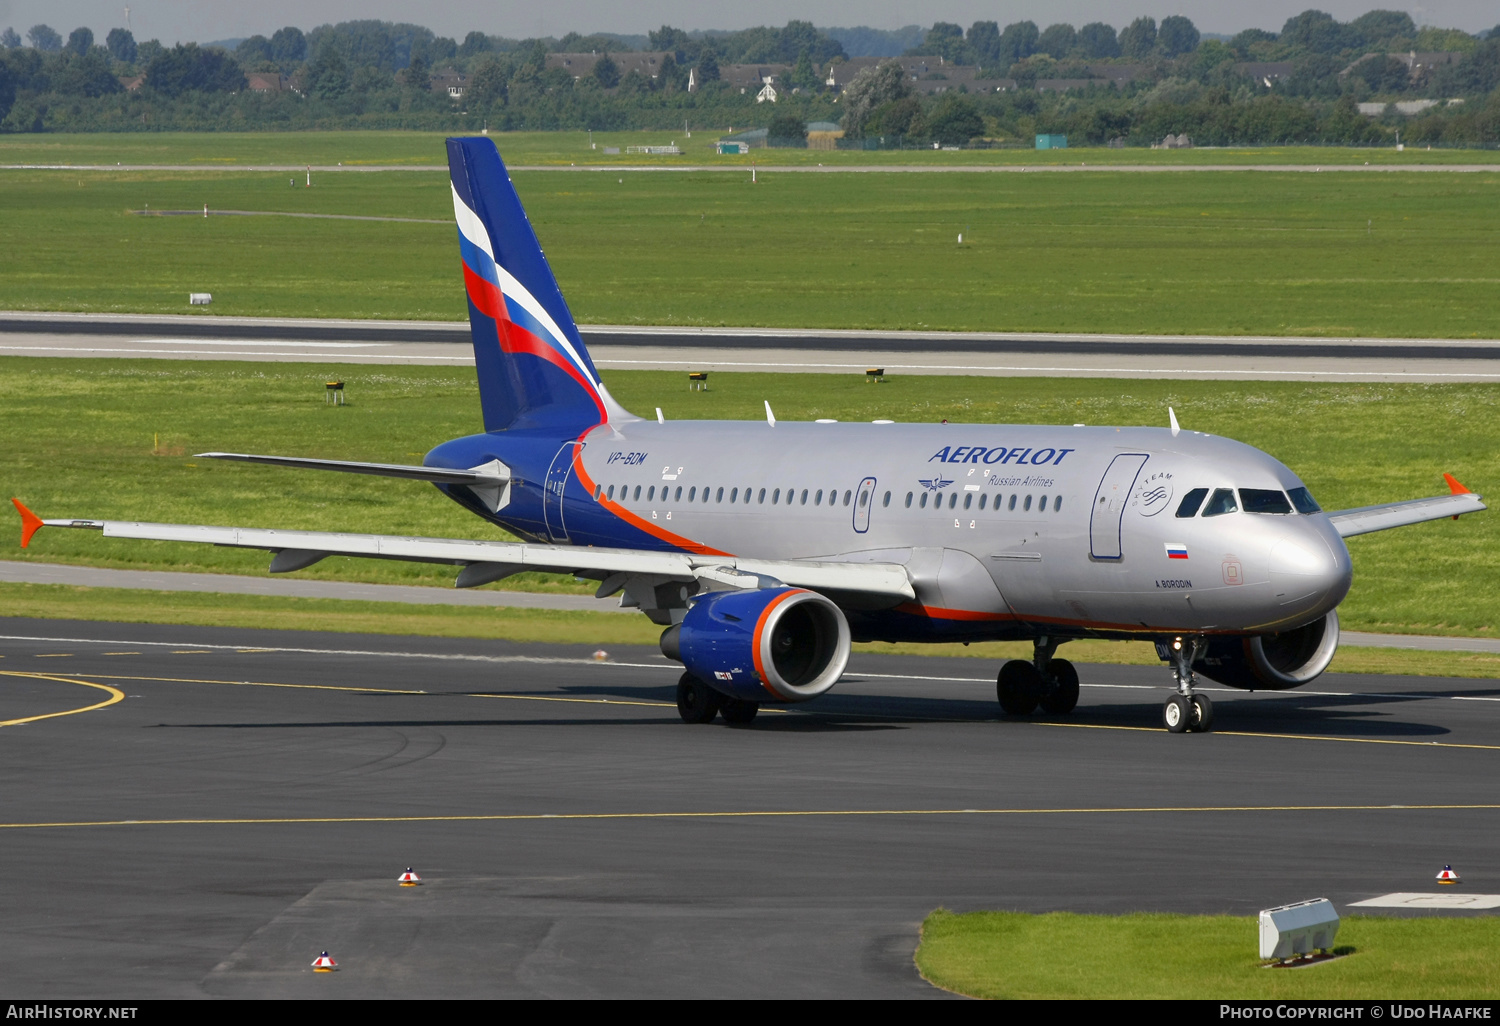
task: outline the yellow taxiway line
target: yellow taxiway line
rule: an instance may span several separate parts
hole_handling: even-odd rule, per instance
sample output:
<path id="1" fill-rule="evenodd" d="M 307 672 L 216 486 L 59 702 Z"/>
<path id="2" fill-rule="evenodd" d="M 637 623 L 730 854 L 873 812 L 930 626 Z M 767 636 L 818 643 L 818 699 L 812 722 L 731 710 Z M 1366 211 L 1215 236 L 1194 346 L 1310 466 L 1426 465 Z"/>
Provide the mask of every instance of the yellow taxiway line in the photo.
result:
<path id="1" fill-rule="evenodd" d="M 52 713 L 0 721 L 0 727 L 13 726 L 53 718 L 78 714 L 103 708 L 124 700 L 124 693 L 108 685 L 47 674 L 28 673 L 12 671 L 0 671 L 0 676 L 4 676 L 73 684 L 107 692 L 110 697 L 100 702 L 83 707 Z"/>
<path id="2" fill-rule="evenodd" d="M 788 810 L 623 812 L 500 814 L 467 814 L 392 816 L 221 818 L 184 818 L 0 823 L 0 830 L 81 827 L 241 825 L 313 825 L 462 822 L 511 822 L 561 820 L 665 820 L 947 816 L 1117 815 L 1188 813 L 1334 812 L 1353 811 L 1498 811 L 1500 804 L 1398 804 L 1222 806 L 1178 806 L 946 809 Z"/>

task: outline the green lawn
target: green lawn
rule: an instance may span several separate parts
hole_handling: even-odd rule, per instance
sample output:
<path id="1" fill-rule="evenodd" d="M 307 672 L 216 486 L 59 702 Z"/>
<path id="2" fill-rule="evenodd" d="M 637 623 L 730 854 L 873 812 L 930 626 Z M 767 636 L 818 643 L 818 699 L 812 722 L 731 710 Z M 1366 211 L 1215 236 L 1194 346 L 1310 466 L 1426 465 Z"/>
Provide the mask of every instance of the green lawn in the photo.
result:
<path id="1" fill-rule="evenodd" d="M 1397 175 L 1260 173 L 1180 175 L 763 174 L 755 186 L 741 175 L 529 172 L 515 176 L 523 200 L 579 322 L 807 327 L 1425 337 L 1500 337 L 1495 254 L 1500 238 L 1500 175 L 1448 173 Z M 212 315 L 462 319 L 465 311 L 452 226 L 257 217 L 140 217 L 129 211 L 202 208 L 452 218 L 447 176 L 427 171 L 321 175 L 310 190 L 277 173 L 0 171 L 0 309 L 187 313 L 188 291 L 213 292 Z"/>
<path id="2" fill-rule="evenodd" d="M 1500 954 L 1500 921 L 1493 917 L 1343 918 L 1334 949 L 1346 957 L 1297 969 L 1267 969 L 1258 962 L 1258 920 L 1246 917 L 1137 914 L 1118 917 L 1053 913 L 980 912 L 958 915 L 939 909 L 925 920 L 915 962 L 925 977 L 936 985 L 974 997 L 997 998 L 1285 1000 L 1374 999 L 1491 999 L 1500 997 L 1500 978 L 1493 969 Z"/>
<path id="3" fill-rule="evenodd" d="M 436 442 L 480 430 L 473 371 L 465 368 L 14 358 L 0 359 L 0 431 L 13 440 L 0 467 L 0 496 L 18 495 L 42 516 L 104 518 L 485 538 L 498 533 L 422 484 L 193 460 L 192 452 L 227 450 L 414 463 Z M 1233 437 L 1265 449 L 1298 471 L 1327 509 L 1442 493 L 1445 469 L 1482 494 L 1500 481 L 1496 388 L 1479 385 L 1320 384 L 901 377 L 870 387 L 858 375 L 714 374 L 711 392 L 687 392 L 678 373 L 619 370 L 606 375 L 611 390 L 627 407 L 647 411 L 659 405 L 672 419 L 759 418 L 768 399 L 780 418 L 1015 423 L 1162 424 L 1171 404 L 1184 426 Z M 1491 634 L 1500 598 L 1500 519 L 1487 513 L 1351 539 L 1357 577 L 1340 614 L 1347 629 L 1473 635 Z M 261 573 L 265 554 L 185 544 L 107 540 L 91 532 L 46 530 L 24 552 L 6 540 L 6 557 L 121 567 Z M 394 583 L 452 584 L 451 567 L 334 558 L 301 572 L 305 576 Z M 529 574 L 509 581 L 511 587 L 578 591 L 577 585 Z M 331 375 L 347 381 L 348 407 L 325 406 L 323 382 Z"/>
<path id="4" fill-rule="evenodd" d="M 1398 153 L 1394 148 L 1308 147 L 1289 146 L 1175 150 L 1083 148 L 1040 151 L 1027 148 L 957 151 L 839 151 L 760 149 L 741 157 L 722 157 L 713 152 L 713 142 L 736 126 L 694 127 L 691 139 L 682 130 L 625 132 L 511 132 L 491 135 L 509 162 L 519 164 L 633 164 L 650 167 L 695 164 L 774 166 L 787 164 L 960 166 L 1088 164 L 1175 165 L 1230 164 L 1378 164 L 1398 166 L 1420 164 L 1498 163 L 1500 154 L 1492 150 L 1410 150 Z M 196 164 L 224 166 L 239 164 L 349 164 L 445 164 L 444 132 L 350 131 L 345 132 L 292 132 L 17 134 L 0 137 L 0 164 Z M 674 144 L 683 149 L 681 157 L 636 156 L 624 153 L 627 146 Z M 620 154 L 605 154 L 605 147 L 620 147 Z"/>

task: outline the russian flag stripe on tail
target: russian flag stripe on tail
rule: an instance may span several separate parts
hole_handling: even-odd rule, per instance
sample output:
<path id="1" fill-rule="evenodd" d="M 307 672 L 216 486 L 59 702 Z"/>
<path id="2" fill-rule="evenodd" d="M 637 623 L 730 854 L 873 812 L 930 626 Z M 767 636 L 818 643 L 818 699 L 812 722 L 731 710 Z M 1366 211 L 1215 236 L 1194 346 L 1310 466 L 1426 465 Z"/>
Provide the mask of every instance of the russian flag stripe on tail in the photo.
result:
<path id="1" fill-rule="evenodd" d="M 629 416 L 610 399 L 589 356 L 493 142 L 487 138 L 451 138 L 447 141 L 452 191 L 486 431 L 535 427 L 560 428 L 574 435 L 602 422 Z"/>

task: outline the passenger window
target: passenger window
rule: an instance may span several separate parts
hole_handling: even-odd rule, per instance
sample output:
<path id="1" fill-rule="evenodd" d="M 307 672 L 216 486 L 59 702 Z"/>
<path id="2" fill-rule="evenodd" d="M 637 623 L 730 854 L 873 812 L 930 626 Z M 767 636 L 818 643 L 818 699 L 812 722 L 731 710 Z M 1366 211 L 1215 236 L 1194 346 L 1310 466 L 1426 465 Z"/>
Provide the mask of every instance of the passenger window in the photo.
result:
<path id="1" fill-rule="evenodd" d="M 729 502 L 732 504 L 736 502 L 738 497 L 738 488 L 733 488 L 730 493 Z"/>
<path id="2" fill-rule="evenodd" d="M 806 489 L 802 489 L 800 496 L 800 504 L 805 506 L 807 504 L 809 496 L 809 491 Z"/>
<path id="3" fill-rule="evenodd" d="M 654 500 L 655 486 L 651 486 L 648 490 L 647 498 L 648 502 Z M 665 487 L 663 490 L 663 498 L 665 498 L 666 492 Z"/>
<path id="4" fill-rule="evenodd" d="M 681 485 L 675 488 L 673 499 L 674 497 L 674 501 L 680 501 L 682 497 L 682 490 Z"/>
<path id="5" fill-rule="evenodd" d="M 817 490 L 814 499 L 814 505 L 821 505 L 822 500 L 823 496 L 823 491 L 821 490 Z"/>
<path id="6" fill-rule="evenodd" d="M 927 508 L 929 495 L 924 491 L 921 496 L 919 504 L 919 508 Z"/>
<path id="7" fill-rule="evenodd" d="M 641 496 L 641 486 L 637 485 L 634 490 L 633 498 L 638 501 Z"/>
<path id="8" fill-rule="evenodd" d="M 955 492 L 950 494 L 948 506 L 951 510 L 956 507 L 958 497 L 958 493 Z"/>
<path id="9" fill-rule="evenodd" d="M 912 505 L 913 497 L 913 493 L 907 492 L 905 500 L 905 507 L 909 509 Z"/>
<path id="10" fill-rule="evenodd" d="M 972 507 L 973 493 L 965 493 L 964 506 L 966 510 Z"/>
<path id="11" fill-rule="evenodd" d="M 696 494 L 697 490 L 695 486 L 689 490 L 688 501 L 691 502 L 696 501 Z"/>
<path id="12" fill-rule="evenodd" d="M 1239 492 L 1244 511 L 1248 513 L 1285 515 L 1292 513 L 1292 507 L 1285 494 L 1279 490 L 1263 489 L 1249 489 L 1241 488 Z"/>
<path id="13" fill-rule="evenodd" d="M 780 488 L 773 490 L 772 497 L 772 504 L 774 505 L 779 503 L 781 492 Z"/>
<path id="14" fill-rule="evenodd" d="M 1014 511 L 1016 507 L 1018 496 L 1014 494 L 1009 498 L 1008 509 L 1010 511 Z"/>
<path id="15" fill-rule="evenodd" d="M 1209 491 L 1207 488 L 1196 488 L 1187 492 L 1181 501 L 1175 515 L 1178 518 L 1191 518 L 1197 515 L 1198 511 Z"/>
<path id="16" fill-rule="evenodd" d="M 845 490 L 843 500 L 843 505 L 847 507 L 850 503 L 852 498 L 852 490 Z"/>
<path id="17" fill-rule="evenodd" d="M 1232 489 L 1217 489 L 1213 493 L 1202 513 L 1203 517 L 1212 517 L 1239 511 Z"/>
<path id="18" fill-rule="evenodd" d="M 1061 505 L 1061 497 L 1059 496 L 1053 498 L 1053 509 L 1054 513 L 1059 512 Z"/>
<path id="19" fill-rule="evenodd" d="M 1306 487 L 1300 487 L 1289 490 L 1288 494 L 1294 507 L 1300 514 L 1311 514 L 1321 512 L 1321 508 L 1315 501 Z"/>
<path id="20" fill-rule="evenodd" d="M 747 487 L 743 493 L 743 502 L 748 505 L 752 499 L 752 488 Z M 764 499 L 764 489 L 762 489 L 761 494 L 762 502 Z"/>
<path id="21" fill-rule="evenodd" d="M 1032 503 L 1032 496 L 1028 494 L 1024 500 L 1023 511 L 1030 511 Z"/>
<path id="22" fill-rule="evenodd" d="M 715 502 L 722 502 L 724 495 L 724 490 L 721 486 L 717 490 Z"/>
<path id="23" fill-rule="evenodd" d="M 888 491 L 884 493 L 882 504 L 883 509 L 884 508 L 888 507 L 891 499 L 892 492 Z"/>
<path id="24" fill-rule="evenodd" d="M 603 491 L 603 485 L 596 485 L 594 492 L 594 497 L 596 501 L 600 498 Z"/>
<path id="25" fill-rule="evenodd" d="M 764 504 L 766 497 L 766 489 L 762 487 L 759 491 L 757 500 L 760 504 Z M 747 503 L 748 501 L 748 490 L 747 492 Z"/>
<path id="26" fill-rule="evenodd" d="M 607 499 L 613 500 L 615 493 L 615 485 L 610 485 L 607 491 Z"/>
<path id="27" fill-rule="evenodd" d="M 866 507 L 868 502 L 869 496 L 868 490 L 862 489 L 859 496 L 858 507 L 862 509 Z"/>
<path id="28" fill-rule="evenodd" d="M 1039 505 L 1039 512 L 1046 512 L 1048 501 L 1048 496 L 1044 495 L 1040 498 Z"/>

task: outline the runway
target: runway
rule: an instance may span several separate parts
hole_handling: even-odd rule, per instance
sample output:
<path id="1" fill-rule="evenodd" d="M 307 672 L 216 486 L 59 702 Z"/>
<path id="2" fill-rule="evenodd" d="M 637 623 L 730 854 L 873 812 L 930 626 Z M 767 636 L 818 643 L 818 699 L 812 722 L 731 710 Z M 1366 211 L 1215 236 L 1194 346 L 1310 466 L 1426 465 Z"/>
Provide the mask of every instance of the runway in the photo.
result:
<path id="1" fill-rule="evenodd" d="M 1467 891 L 1500 892 L 1500 808 L 1491 783 L 1500 751 L 1500 692 L 1487 681 L 1327 675 L 1308 691 L 1254 695 L 1215 691 L 1216 733 L 1173 736 L 1156 727 L 1165 674 L 1153 668 L 1084 666 L 1081 706 L 1069 720 L 998 720 L 991 667 L 976 660 L 858 656 L 836 691 L 807 705 L 765 713 L 748 729 L 682 725 L 671 703 L 676 669 L 650 650 L 620 650 L 595 663 L 587 646 L 0 619 L 0 712 L 5 754 L 0 816 L 8 873 L 0 982 L 36 998 L 211 996 L 937 997 L 911 967 L 919 922 L 932 908 L 1235 913 L 1325 895 L 1339 906 L 1389 892 L 1428 890 L 1444 862 L 1462 871 Z M 308 964 L 325 948 L 341 963 L 339 973 L 314 976 Z M 394 878 L 410 864 L 425 878 L 421 888 L 399 889 Z"/>
<path id="2" fill-rule="evenodd" d="M 1487 382 L 1500 380 L 1500 340 L 1450 339 L 1309 338 L 985 332 L 929 332 L 585 325 L 580 330 L 599 368 L 863 374 L 870 367 L 881 367 L 890 375 L 911 374 L 1327 381 Z M 148 358 L 370 364 L 472 365 L 467 325 L 459 322 L 409 322 L 174 316 L 0 313 L 0 355 L 63 357 Z"/>

